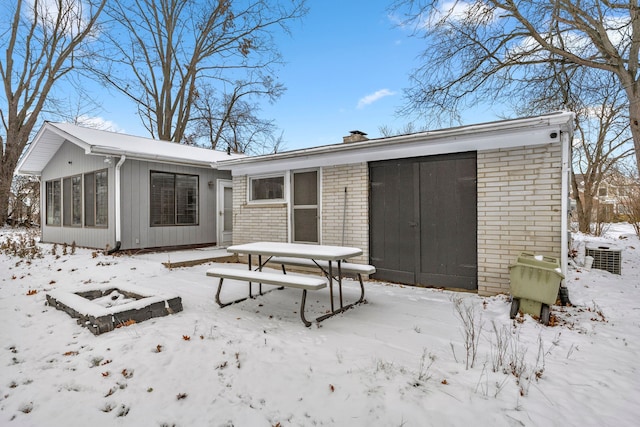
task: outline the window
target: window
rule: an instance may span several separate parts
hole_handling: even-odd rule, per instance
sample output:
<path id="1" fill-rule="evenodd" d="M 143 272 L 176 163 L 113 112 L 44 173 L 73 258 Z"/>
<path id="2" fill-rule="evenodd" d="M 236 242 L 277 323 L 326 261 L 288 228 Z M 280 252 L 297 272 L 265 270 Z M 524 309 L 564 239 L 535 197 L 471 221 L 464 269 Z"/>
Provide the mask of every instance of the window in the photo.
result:
<path id="1" fill-rule="evenodd" d="M 284 201 L 284 196 L 285 192 L 284 185 L 285 180 L 283 175 L 278 176 L 250 178 L 249 185 L 249 189 L 250 201 Z"/>
<path id="2" fill-rule="evenodd" d="M 82 180 L 80 175 L 71 177 L 65 178 L 63 180 L 63 226 L 82 226 Z"/>
<path id="3" fill-rule="evenodd" d="M 198 199 L 199 177 L 196 175 L 188 175 L 151 171 L 150 220 L 151 226 L 174 225 L 198 225 Z"/>
<path id="4" fill-rule="evenodd" d="M 46 181 L 46 224 L 49 225 L 59 226 L 61 223 L 61 180 Z"/>
<path id="5" fill-rule="evenodd" d="M 104 227 L 108 225 L 108 170 L 104 170 L 91 173 L 84 174 L 85 217 L 85 226 L 93 226 Z"/>

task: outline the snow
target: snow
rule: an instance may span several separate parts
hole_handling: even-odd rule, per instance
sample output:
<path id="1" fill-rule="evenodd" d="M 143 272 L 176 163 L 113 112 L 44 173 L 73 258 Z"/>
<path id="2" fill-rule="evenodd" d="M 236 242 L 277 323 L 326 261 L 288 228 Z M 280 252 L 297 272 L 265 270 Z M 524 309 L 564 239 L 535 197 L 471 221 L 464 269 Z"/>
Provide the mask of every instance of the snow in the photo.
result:
<path id="1" fill-rule="evenodd" d="M 506 295 L 485 298 L 472 294 L 411 287 L 371 281 L 365 283 L 367 303 L 306 329 L 295 312 L 301 295 L 298 289 L 287 289 L 220 309 L 213 301 L 218 280 L 206 277 L 205 270 L 222 264 L 209 263 L 193 267 L 167 269 L 161 264 L 174 255 L 108 256 L 78 248 L 74 254 L 52 256 L 51 245 L 39 244 L 45 256 L 29 261 L 0 253 L 0 425 L 13 426 L 323 426 L 635 426 L 640 415 L 640 375 L 636 366 L 640 345 L 640 242 L 628 224 L 612 225 L 604 238 L 576 235 L 573 244 L 578 254 L 566 277 L 572 307 L 552 307 L 553 326 L 546 327 L 527 315 L 509 320 L 510 301 Z M 65 313 L 45 305 L 45 295 L 52 290 L 73 291 L 98 285 L 146 287 L 160 294 L 179 294 L 185 311 L 127 326 L 95 337 Z M 617 245 L 622 251 L 622 275 L 582 267 L 585 244 Z M 308 294 L 308 318 L 323 314 L 328 302 L 328 289 Z M 467 368 L 466 336 L 478 336 L 475 363 Z M 358 283 L 347 279 L 344 294 L 346 301 L 358 298 Z M 246 285 L 227 286 L 230 297 L 246 292 Z M 1 229 L 0 244 L 15 231 Z M 473 327 L 463 327 L 463 319 L 470 320 Z"/>
<path id="2" fill-rule="evenodd" d="M 60 123 L 46 122 L 42 127 L 15 169 L 23 174 L 40 175 L 42 171 L 54 154 L 66 140 L 82 148 L 86 154 L 101 155 L 107 157 L 116 156 L 116 162 L 120 156 L 124 156 L 128 159 L 142 159 L 156 161 L 168 161 L 173 164 L 180 163 L 209 167 L 221 161 L 244 158 L 246 155 L 233 153 L 227 154 L 226 152 L 147 138 L 80 126 L 69 123 Z"/>
<path id="3" fill-rule="evenodd" d="M 327 261 L 332 260 L 334 261 L 357 256 L 362 255 L 362 250 L 358 248 L 323 245 L 322 246 L 306 244 L 298 244 L 274 242 L 255 242 L 246 244 L 231 246 L 228 249 L 229 252 L 243 254 L 280 256 L 287 257 L 296 257 L 323 260 Z"/>
<path id="4" fill-rule="evenodd" d="M 108 151 L 121 152 L 128 152 L 147 156 L 156 155 L 183 160 L 205 160 L 212 163 L 217 161 L 241 158 L 246 156 L 237 154 L 228 154 L 222 151 L 213 150 L 142 137 L 80 126 L 69 123 L 50 123 L 49 124 L 93 147 L 100 147 Z"/>
<path id="5" fill-rule="evenodd" d="M 72 308 L 80 314 L 88 316 L 98 317 L 125 311 L 130 310 L 135 310 L 143 308 L 159 302 L 164 302 L 180 295 L 176 292 L 166 292 L 160 293 L 150 288 L 138 286 L 124 285 L 120 284 L 120 288 L 143 297 L 139 299 L 127 298 L 116 290 L 102 297 L 91 300 L 83 297 L 76 294 L 76 292 L 84 292 L 92 290 L 99 290 L 105 292 L 114 288 L 114 285 L 104 284 L 97 286 L 84 283 L 76 288 L 55 289 L 45 292 L 56 300 Z"/>

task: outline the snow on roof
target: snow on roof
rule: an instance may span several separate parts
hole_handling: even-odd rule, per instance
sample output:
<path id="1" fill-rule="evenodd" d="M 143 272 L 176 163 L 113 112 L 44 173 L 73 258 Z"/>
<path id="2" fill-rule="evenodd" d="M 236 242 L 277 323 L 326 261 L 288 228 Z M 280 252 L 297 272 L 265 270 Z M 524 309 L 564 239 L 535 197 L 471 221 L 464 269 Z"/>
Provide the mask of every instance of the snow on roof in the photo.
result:
<path id="1" fill-rule="evenodd" d="M 215 167 L 216 163 L 222 160 L 238 159 L 246 156 L 239 154 L 229 154 L 225 152 L 180 144 L 171 142 L 78 126 L 70 123 L 58 123 L 46 122 L 36 136 L 21 160 L 17 168 L 18 173 L 23 174 L 39 175 L 55 153 L 66 140 L 84 149 L 87 155 L 123 156 L 134 159 L 175 163 L 204 167 Z"/>

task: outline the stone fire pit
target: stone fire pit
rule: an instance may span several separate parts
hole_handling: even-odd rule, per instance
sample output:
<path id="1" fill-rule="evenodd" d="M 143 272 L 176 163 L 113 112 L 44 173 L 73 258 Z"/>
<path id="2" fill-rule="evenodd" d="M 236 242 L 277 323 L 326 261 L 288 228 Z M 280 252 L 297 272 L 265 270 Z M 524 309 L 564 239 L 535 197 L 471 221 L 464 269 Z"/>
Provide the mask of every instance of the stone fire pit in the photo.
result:
<path id="1" fill-rule="evenodd" d="M 103 285 L 96 287 L 69 292 L 55 290 L 47 293 L 46 297 L 48 305 L 68 313 L 71 317 L 76 318 L 79 325 L 86 327 L 95 335 L 110 331 L 118 327 L 141 322 L 156 317 L 160 317 L 179 312 L 183 309 L 180 297 L 137 286 L 128 285 L 124 286 Z"/>

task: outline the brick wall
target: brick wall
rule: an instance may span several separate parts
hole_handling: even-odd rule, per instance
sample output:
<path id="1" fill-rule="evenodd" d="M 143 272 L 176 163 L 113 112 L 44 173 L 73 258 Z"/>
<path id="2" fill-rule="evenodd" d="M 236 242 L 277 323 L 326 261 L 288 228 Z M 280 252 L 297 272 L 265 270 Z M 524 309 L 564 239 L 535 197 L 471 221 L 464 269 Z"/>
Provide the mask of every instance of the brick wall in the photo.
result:
<path id="1" fill-rule="evenodd" d="M 278 203 L 262 205 L 258 204 L 254 205 L 247 204 L 247 176 L 233 176 L 233 244 L 240 244 L 258 241 L 288 242 L 287 225 L 287 205 L 283 203 Z"/>
<path id="2" fill-rule="evenodd" d="M 369 230 L 368 208 L 369 204 L 368 197 L 368 163 L 360 163 L 330 167 L 323 167 L 322 172 L 322 243 L 328 245 L 351 246 L 363 249 L 363 256 L 353 259 L 354 262 L 368 263 L 368 252 Z M 345 188 L 347 189 L 345 206 Z"/>
<path id="3" fill-rule="evenodd" d="M 561 235 L 561 144 L 483 151 L 477 153 L 478 239 L 478 293 L 483 296 L 509 292 L 509 266 L 523 250 L 560 258 Z M 363 248 L 363 255 L 353 261 L 368 263 L 369 221 L 368 165 L 364 163 L 322 168 L 321 205 L 322 244 L 352 246 Z M 286 204 L 251 205 L 246 204 L 247 176 L 233 177 L 234 245 L 259 240 L 288 241 L 288 208 Z M 345 187 L 347 188 L 345 213 Z"/>
<path id="4" fill-rule="evenodd" d="M 363 255 L 352 259 L 353 262 L 368 263 L 368 242 L 369 238 L 368 217 L 368 167 L 366 163 L 322 168 L 320 175 L 322 180 L 321 191 L 321 243 L 327 245 L 352 246 L 363 249 Z M 233 244 L 240 244 L 259 240 L 287 242 L 288 237 L 288 205 L 283 203 L 262 205 L 247 205 L 247 176 L 234 176 L 233 181 Z M 347 190 L 345 211 L 345 187 Z"/>
<path id="5" fill-rule="evenodd" d="M 523 250 L 560 258 L 561 238 L 561 144 L 547 145 L 477 152 L 478 223 L 478 294 L 483 295 L 491 295 L 499 293 L 509 292 L 509 274 L 508 267 Z"/>

